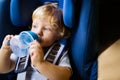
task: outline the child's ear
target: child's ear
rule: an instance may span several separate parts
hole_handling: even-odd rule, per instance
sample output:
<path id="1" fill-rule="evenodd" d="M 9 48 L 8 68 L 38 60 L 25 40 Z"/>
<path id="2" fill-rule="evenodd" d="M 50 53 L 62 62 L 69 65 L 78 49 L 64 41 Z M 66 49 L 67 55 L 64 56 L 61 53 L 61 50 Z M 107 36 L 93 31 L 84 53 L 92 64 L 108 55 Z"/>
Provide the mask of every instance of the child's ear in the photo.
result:
<path id="1" fill-rule="evenodd" d="M 57 40 L 61 40 L 59 39 L 63 38 L 64 33 L 63 32 L 59 32 Z"/>

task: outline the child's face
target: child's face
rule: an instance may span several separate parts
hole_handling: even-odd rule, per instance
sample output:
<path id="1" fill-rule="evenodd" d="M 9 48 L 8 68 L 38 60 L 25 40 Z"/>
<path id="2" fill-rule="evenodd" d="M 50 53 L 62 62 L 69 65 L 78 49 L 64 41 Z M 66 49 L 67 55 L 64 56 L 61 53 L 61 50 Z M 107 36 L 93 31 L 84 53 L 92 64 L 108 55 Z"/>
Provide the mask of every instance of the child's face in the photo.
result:
<path id="1" fill-rule="evenodd" d="M 47 47 L 54 43 L 57 39 L 58 40 L 59 37 L 58 36 L 59 33 L 57 29 L 53 28 L 50 24 L 48 18 L 46 17 L 47 18 L 43 18 L 41 19 L 37 18 L 33 19 L 33 21 L 31 31 L 32 31 L 39 35 L 40 39 L 41 46 L 43 47 Z"/>

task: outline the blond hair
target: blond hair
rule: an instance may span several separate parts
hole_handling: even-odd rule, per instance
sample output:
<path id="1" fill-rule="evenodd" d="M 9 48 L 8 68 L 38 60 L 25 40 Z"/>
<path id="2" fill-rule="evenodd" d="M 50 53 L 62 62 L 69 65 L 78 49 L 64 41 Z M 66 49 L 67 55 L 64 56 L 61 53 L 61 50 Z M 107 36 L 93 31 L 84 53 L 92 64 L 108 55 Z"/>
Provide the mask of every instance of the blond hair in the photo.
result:
<path id="1" fill-rule="evenodd" d="M 68 35 L 68 31 L 67 34 L 66 36 L 66 31 L 67 31 L 69 30 L 66 30 L 64 22 L 63 21 L 63 14 L 61 9 L 59 9 L 57 5 L 53 3 L 48 3 L 50 4 L 46 4 L 44 5 L 39 7 L 33 12 L 32 19 L 36 18 L 40 17 L 39 18 L 43 17 L 43 16 L 48 18 L 50 22 L 50 26 L 51 24 L 54 28 L 58 29 L 56 28 L 59 28 L 61 38 L 62 37 L 67 37 L 71 35 L 69 33 Z"/>

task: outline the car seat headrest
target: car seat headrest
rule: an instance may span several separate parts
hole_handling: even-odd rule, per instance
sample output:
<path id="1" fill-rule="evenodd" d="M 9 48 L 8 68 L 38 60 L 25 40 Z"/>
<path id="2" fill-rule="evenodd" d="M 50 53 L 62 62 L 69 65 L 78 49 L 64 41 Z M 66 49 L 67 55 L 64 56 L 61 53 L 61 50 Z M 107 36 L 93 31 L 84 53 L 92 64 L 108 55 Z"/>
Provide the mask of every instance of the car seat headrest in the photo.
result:
<path id="1" fill-rule="evenodd" d="M 48 1 L 49 2 L 57 2 L 60 9 L 61 8 L 62 10 L 63 6 L 63 0 L 53 0 L 55 1 L 49 0 L 11 0 L 10 7 L 10 15 L 11 21 L 13 25 L 18 27 L 31 26 L 32 20 L 32 14 L 35 9 L 39 6 L 44 4 L 44 3 Z"/>
<path id="2" fill-rule="evenodd" d="M 73 14 L 74 6 L 72 0 L 64 0 L 63 9 L 63 16 L 64 22 L 67 27 L 71 28 L 73 24 Z"/>
<path id="3" fill-rule="evenodd" d="M 32 25 L 31 24 L 32 18 L 31 20 L 33 10 L 39 6 L 40 5 L 41 5 L 40 1 L 38 0 L 11 0 L 10 7 L 10 15 L 11 21 L 14 26 L 21 27 Z"/>

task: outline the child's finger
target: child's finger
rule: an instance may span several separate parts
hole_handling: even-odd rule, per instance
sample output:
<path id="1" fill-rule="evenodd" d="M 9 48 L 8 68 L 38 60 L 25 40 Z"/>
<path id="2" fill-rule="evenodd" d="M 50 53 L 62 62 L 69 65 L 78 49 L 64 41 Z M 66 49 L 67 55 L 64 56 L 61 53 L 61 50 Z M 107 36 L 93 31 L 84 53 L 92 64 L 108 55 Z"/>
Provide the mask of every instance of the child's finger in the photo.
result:
<path id="1" fill-rule="evenodd" d="M 10 41 L 13 36 L 14 35 L 8 35 L 4 38 L 3 45 L 8 45 L 9 46 L 10 45 Z"/>

